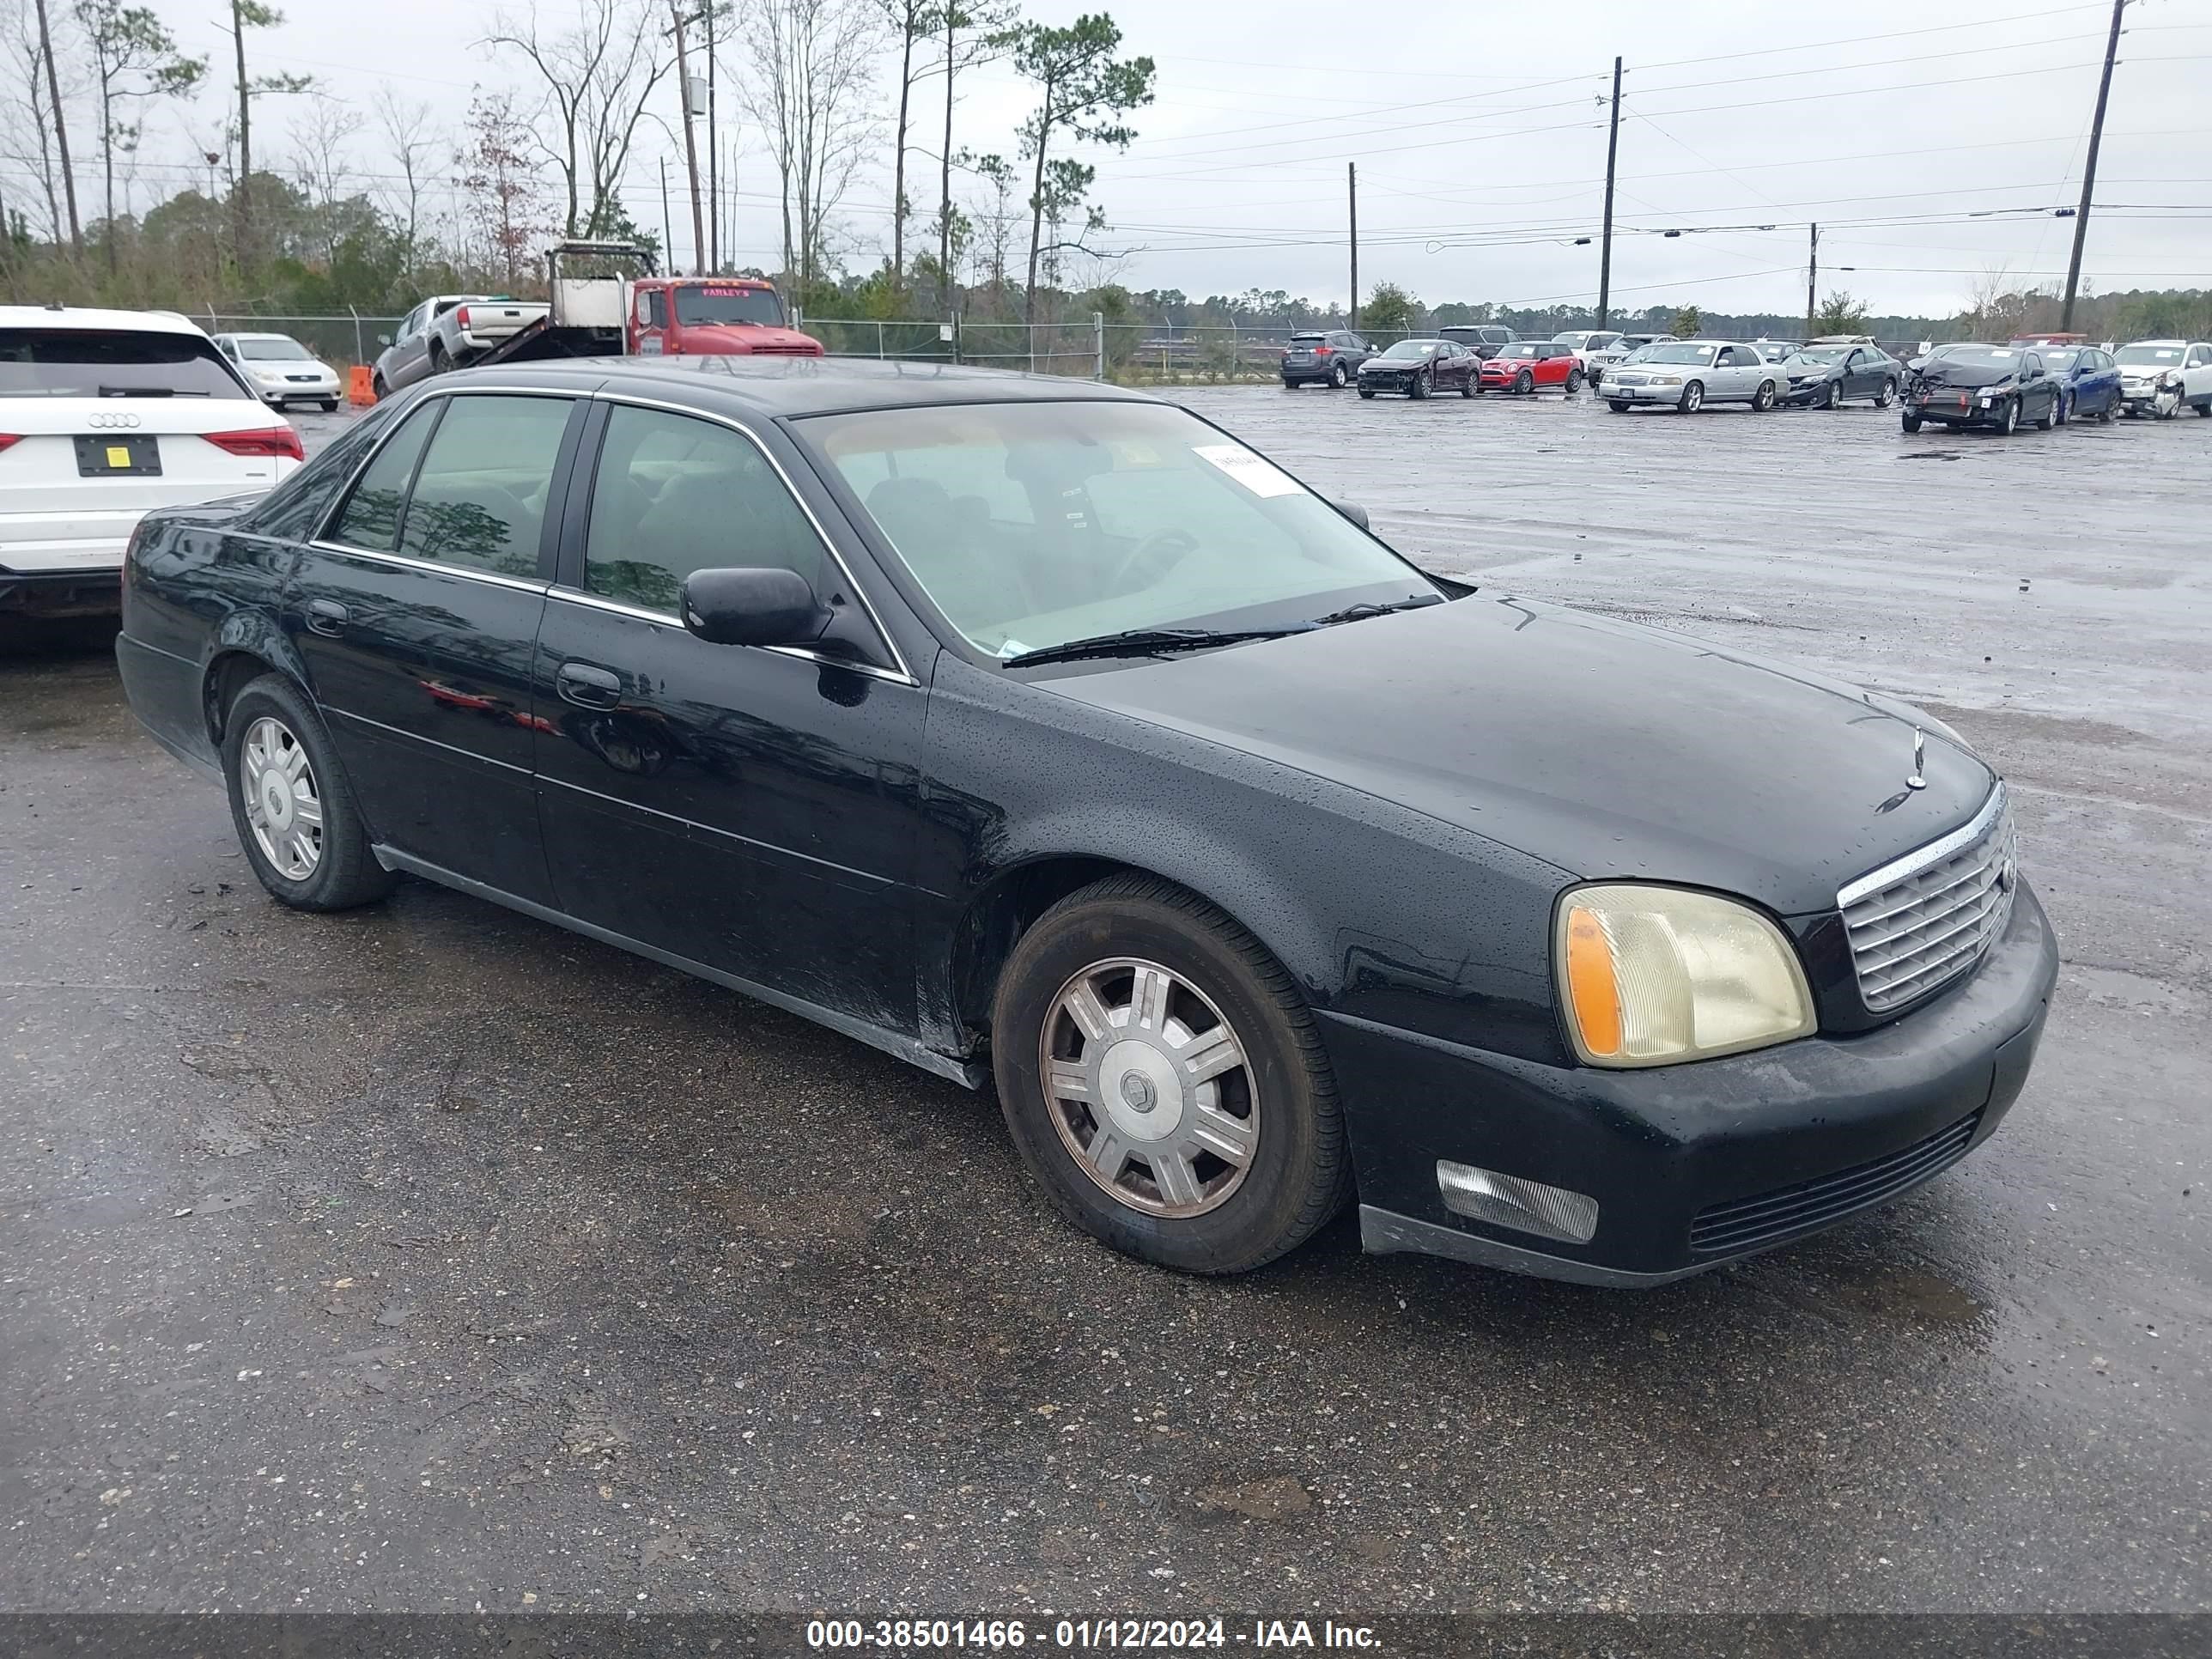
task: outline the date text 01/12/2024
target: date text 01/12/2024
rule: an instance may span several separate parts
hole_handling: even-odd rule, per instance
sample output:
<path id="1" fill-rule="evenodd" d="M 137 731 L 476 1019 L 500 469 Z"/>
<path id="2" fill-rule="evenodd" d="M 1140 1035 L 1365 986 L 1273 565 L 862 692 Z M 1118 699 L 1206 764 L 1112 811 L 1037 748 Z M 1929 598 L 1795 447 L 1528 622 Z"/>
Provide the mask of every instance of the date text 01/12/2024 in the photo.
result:
<path id="1" fill-rule="evenodd" d="M 1261 1649 L 1318 1648 L 1376 1650 L 1382 1644 L 1372 1627 L 1327 1620 L 1254 1619 L 1249 1630 L 1231 1628 L 1222 1618 L 1185 1620 L 1132 1618 L 1060 1620 L 1033 1630 L 1023 1620 L 898 1619 L 868 1621 L 854 1619 L 809 1621 L 805 1633 L 808 1646 L 817 1650 L 870 1649 L 907 1650 L 1020 1649 L 1031 1645 L 1074 1650 L 1219 1649 L 1235 1645 Z"/>

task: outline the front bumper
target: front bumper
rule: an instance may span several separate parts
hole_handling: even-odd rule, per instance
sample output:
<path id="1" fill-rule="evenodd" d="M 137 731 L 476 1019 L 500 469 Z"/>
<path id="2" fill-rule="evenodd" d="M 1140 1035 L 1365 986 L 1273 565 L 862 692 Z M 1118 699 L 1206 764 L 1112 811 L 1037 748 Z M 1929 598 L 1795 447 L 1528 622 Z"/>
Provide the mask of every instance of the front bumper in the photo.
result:
<path id="1" fill-rule="evenodd" d="M 2003 408 L 2014 393 L 1984 404 L 1978 392 L 1969 392 L 1963 404 L 1956 392 L 1945 392 L 1924 401 L 1916 395 L 1908 395 L 1903 404 L 1903 412 L 1929 421 L 1955 426 L 2002 425 Z"/>
<path id="2" fill-rule="evenodd" d="M 1682 385 L 1658 386 L 1645 384 L 1622 384 L 1609 377 L 1603 383 L 1604 394 L 1609 398 L 1631 402 L 1644 402 L 1673 405 L 1681 403 L 1684 392 Z"/>
<path id="3" fill-rule="evenodd" d="M 1809 406 L 1824 401 L 1828 394 L 1829 381 L 1820 380 L 1792 384 L 1779 396 L 1778 402 L 1784 406 Z"/>
<path id="4" fill-rule="evenodd" d="M 1322 1027 L 1346 1106 L 1360 1194 L 1363 1243 L 1371 1252 L 1421 1251 L 1548 1278 L 1621 1287 L 1662 1284 L 1810 1234 L 1919 1185 L 1987 1139 L 2020 1092 L 2039 1038 L 2058 965 L 2056 939 L 2034 894 L 2023 884 L 2007 930 L 1972 977 L 1905 1018 L 1856 1036 L 1815 1036 L 1742 1055 L 1639 1072 L 1547 1066 L 1324 1012 Z M 1572 1244 L 1461 1216 L 1445 1206 L 1437 1177 L 1439 1159 L 1546 1183 L 1596 1200 L 1596 1227 L 1586 1244 Z"/>

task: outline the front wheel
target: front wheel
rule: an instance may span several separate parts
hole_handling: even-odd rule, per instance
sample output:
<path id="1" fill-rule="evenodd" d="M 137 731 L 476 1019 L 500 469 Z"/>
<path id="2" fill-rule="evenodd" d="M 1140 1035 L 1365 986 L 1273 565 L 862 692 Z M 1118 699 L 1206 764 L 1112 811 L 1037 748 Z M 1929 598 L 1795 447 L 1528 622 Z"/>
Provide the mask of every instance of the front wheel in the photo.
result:
<path id="1" fill-rule="evenodd" d="M 1528 395 L 1534 392 L 1534 386 L 1532 373 L 1524 369 L 1517 374 L 1512 388 L 1516 395 Z"/>
<path id="2" fill-rule="evenodd" d="M 264 887 L 282 903 L 306 911 L 330 911 L 351 908 L 384 897 L 395 881 L 374 859 L 368 833 L 319 715 L 292 681 L 273 672 L 252 681 L 236 698 L 225 717 L 222 756 L 234 823 L 246 858 Z"/>
<path id="3" fill-rule="evenodd" d="M 338 401 L 335 399 L 327 399 L 320 401 L 319 407 L 322 412 L 325 414 L 334 414 L 338 407 Z"/>
<path id="4" fill-rule="evenodd" d="M 2011 398 L 2005 401 L 1999 428 L 2001 435 L 2010 436 L 2016 431 L 2021 414 L 2021 401 L 2017 398 Z"/>
<path id="5" fill-rule="evenodd" d="M 1897 381 L 1893 379 L 1886 379 L 1875 400 L 1876 407 L 1885 409 L 1892 406 L 1896 398 L 1899 389 Z"/>
<path id="6" fill-rule="evenodd" d="M 1413 399 L 1426 399 L 1431 394 L 1431 386 L 1427 375 L 1424 374 L 1416 377 L 1410 386 L 1409 395 Z"/>
<path id="7" fill-rule="evenodd" d="M 2157 399 L 2154 405 L 2154 417 L 2162 421 L 2173 419 L 2179 413 L 2183 401 L 2180 392 L 2175 391 L 2170 399 L 2162 394 Z"/>
<path id="8" fill-rule="evenodd" d="M 1344 365 L 1340 362 L 1332 366 L 1329 377 L 1329 385 L 1335 389 L 1341 389 L 1347 384 L 1347 374 Z"/>
<path id="9" fill-rule="evenodd" d="M 1141 1259 L 1187 1272 L 1218 1274 L 1256 1268 L 1301 1243 L 1340 1209 L 1350 1188 L 1344 1128 L 1331 1072 L 1312 1016 L 1288 972 L 1236 922 L 1194 895 L 1154 878 L 1126 874 L 1096 883 L 1054 905 L 1020 938 L 1000 977 L 991 1018 L 994 1068 L 1003 1114 L 1023 1161 L 1055 1210 L 1101 1242 Z"/>
<path id="10" fill-rule="evenodd" d="M 1363 385 L 1358 388 L 1358 394 L 1361 398 L 1372 400 L 1377 394 L 1373 387 Z"/>
<path id="11" fill-rule="evenodd" d="M 1920 431 L 1923 424 L 1921 416 L 1914 413 L 1907 412 L 1901 416 L 1901 425 L 1903 432 L 1908 434 L 1917 434 Z"/>
<path id="12" fill-rule="evenodd" d="M 1823 407 L 1831 410 L 1840 410 L 1844 400 L 1840 382 L 1832 381 L 1828 384 L 1823 401 Z"/>
<path id="13" fill-rule="evenodd" d="M 1702 409 L 1705 400 L 1705 390 L 1701 382 L 1692 380 L 1685 386 L 1679 405 L 1680 411 L 1686 414 L 1697 412 Z"/>
<path id="14" fill-rule="evenodd" d="M 1611 411 L 1616 414 L 1625 414 L 1629 411 L 1631 405 L 1628 401 L 1619 399 L 1607 399 L 1608 406 Z"/>

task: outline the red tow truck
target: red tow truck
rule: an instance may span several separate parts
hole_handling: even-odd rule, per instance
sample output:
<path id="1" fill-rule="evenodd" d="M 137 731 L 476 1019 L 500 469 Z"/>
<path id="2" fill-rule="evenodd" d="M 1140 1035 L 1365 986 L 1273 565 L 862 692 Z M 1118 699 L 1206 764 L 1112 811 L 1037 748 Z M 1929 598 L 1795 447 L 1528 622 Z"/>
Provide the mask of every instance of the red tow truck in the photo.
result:
<path id="1" fill-rule="evenodd" d="M 471 366 L 592 356 L 822 356 L 822 343 L 791 326 L 782 297 L 771 283 L 759 278 L 661 276 L 648 250 L 624 242 L 566 241 L 547 251 L 547 313 L 471 362 Z"/>

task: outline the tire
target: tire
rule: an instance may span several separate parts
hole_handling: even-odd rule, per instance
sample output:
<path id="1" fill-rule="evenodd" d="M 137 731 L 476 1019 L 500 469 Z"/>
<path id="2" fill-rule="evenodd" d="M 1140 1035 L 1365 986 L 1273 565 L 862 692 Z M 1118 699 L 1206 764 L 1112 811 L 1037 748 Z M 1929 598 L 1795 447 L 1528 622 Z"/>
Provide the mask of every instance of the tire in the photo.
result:
<path id="1" fill-rule="evenodd" d="M 1830 381 L 1823 400 L 1822 407 L 1830 410 L 1840 410 L 1844 401 L 1841 383 L 1837 381 Z"/>
<path id="2" fill-rule="evenodd" d="M 1922 427 L 1922 417 L 1916 414 L 1908 412 L 1901 416 L 1901 427 L 1904 433 L 1910 434 L 1919 433 Z"/>
<path id="3" fill-rule="evenodd" d="M 1417 376 L 1409 387 L 1409 397 L 1413 399 L 1426 399 L 1431 394 L 1431 387 L 1427 375 L 1424 374 Z"/>
<path id="4" fill-rule="evenodd" d="M 337 399 L 326 399 L 320 402 L 319 407 L 324 414 L 334 414 L 339 406 Z"/>
<path id="5" fill-rule="evenodd" d="M 2021 409 L 2020 399 L 2015 398 L 2006 400 L 2004 411 L 1999 428 L 2000 435 L 2009 436 L 2015 433 L 2020 422 Z"/>
<path id="6" fill-rule="evenodd" d="M 1583 387 L 1585 378 L 1582 370 L 1577 368 L 1570 370 L 1565 383 L 1565 389 L 1569 395 L 1579 392 Z"/>
<path id="7" fill-rule="evenodd" d="M 2212 417 L 2212 399 L 2194 404 L 2191 406 L 2197 415 L 2203 417 Z"/>
<path id="8" fill-rule="evenodd" d="M 1340 390 L 1346 385 L 1347 378 L 1346 372 L 1341 362 L 1332 365 L 1328 384 L 1333 388 Z"/>
<path id="9" fill-rule="evenodd" d="M 429 349 L 428 374 L 433 377 L 447 372 L 452 366 L 447 355 L 441 345 L 434 343 Z"/>
<path id="10" fill-rule="evenodd" d="M 1778 399 L 1774 384 L 1770 380 L 1761 382 L 1751 403 L 1751 407 L 1754 412 L 1769 412 L 1776 407 Z"/>
<path id="11" fill-rule="evenodd" d="M 2168 406 L 2162 404 L 2154 403 L 2154 418 L 2162 421 L 2171 420 L 2179 414 L 2183 401 L 2181 395 L 2178 392 L 2172 404 Z"/>
<path id="12" fill-rule="evenodd" d="M 1529 371 L 1523 370 L 1517 374 L 1512 389 L 1516 396 L 1533 395 L 1534 388 L 1533 375 Z"/>
<path id="13" fill-rule="evenodd" d="M 380 402 L 390 395 L 390 390 L 380 370 L 373 372 L 371 386 L 374 398 Z"/>
<path id="14" fill-rule="evenodd" d="M 1899 390 L 1897 380 L 1892 378 L 1884 380 L 1882 386 L 1875 399 L 1875 407 L 1887 410 L 1894 404 Z"/>
<path id="15" fill-rule="evenodd" d="M 1632 407 L 1627 400 L 1608 399 L 1608 407 L 1614 414 L 1626 414 Z"/>
<path id="16" fill-rule="evenodd" d="M 2111 424 L 2115 418 L 2118 411 L 2116 404 L 2108 404 L 2104 410 L 2100 410 L 2095 418 L 2102 424 Z"/>
<path id="17" fill-rule="evenodd" d="M 2069 423 L 2072 417 L 2066 398 L 2062 396 L 2055 401 L 2053 410 L 2053 425 L 2063 426 Z"/>
<path id="18" fill-rule="evenodd" d="M 992 1012 L 994 1077 L 1007 1127 L 1030 1175 L 1060 1215 L 1111 1248 L 1170 1268 L 1208 1274 L 1250 1271 L 1295 1249 L 1342 1207 L 1352 1186 L 1342 1115 L 1317 1027 L 1291 976 L 1239 925 L 1193 894 L 1152 877 L 1129 875 L 1106 878 L 1056 903 L 1019 939 L 1000 976 Z M 1226 1031 L 1234 1058 L 1198 1086 L 1182 1079 L 1177 1055 L 1200 1042 L 1222 1060 L 1215 1031 Z M 1162 988 L 1156 1013 L 1139 1015 L 1140 988 Z M 1102 1174 L 1087 1160 L 1104 1142 L 1114 1167 Z M 1222 1151 L 1188 1139 L 1194 1124 Z M 1109 1041 L 1088 1031 L 1103 1012 Z M 1067 1091 L 1047 1088 L 1048 1064 Z"/>
<path id="19" fill-rule="evenodd" d="M 1372 400 L 1376 395 L 1375 389 L 1363 385 L 1358 388 L 1358 394 L 1361 398 Z"/>
<path id="20" fill-rule="evenodd" d="M 1297 389 L 1299 382 L 1285 377 L 1282 381 L 1283 389 L 1286 392 L 1294 392 Z"/>
<path id="21" fill-rule="evenodd" d="M 1472 399 L 1477 396 L 1478 387 L 1474 373 L 1470 373 L 1466 379 L 1462 380 L 1461 386 L 1462 394 L 1464 398 Z"/>
<path id="22" fill-rule="evenodd" d="M 292 908 L 324 913 L 353 908 L 385 897 L 397 880 L 374 859 L 368 832 L 320 718 L 293 681 L 273 672 L 254 679 L 235 697 L 225 716 L 222 761 L 234 824 L 248 863 L 270 895 Z M 249 777 L 266 777 L 265 792 L 249 801 Z M 319 830 L 307 823 L 305 808 L 312 805 L 320 820 Z M 313 846 L 312 857 L 300 853 L 301 846 Z M 275 766 L 261 763 L 273 755 Z"/>
<path id="23" fill-rule="evenodd" d="M 1705 404 L 1705 390 L 1700 381 L 1692 380 L 1685 386 L 1678 407 L 1681 413 L 1692 414 L 1699 411 Z"/>

